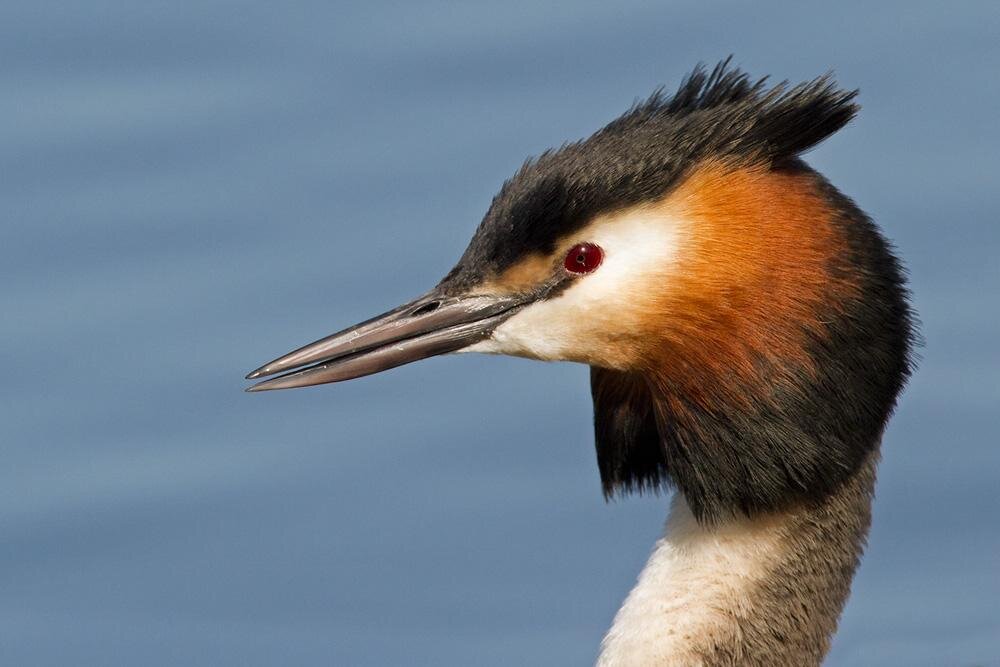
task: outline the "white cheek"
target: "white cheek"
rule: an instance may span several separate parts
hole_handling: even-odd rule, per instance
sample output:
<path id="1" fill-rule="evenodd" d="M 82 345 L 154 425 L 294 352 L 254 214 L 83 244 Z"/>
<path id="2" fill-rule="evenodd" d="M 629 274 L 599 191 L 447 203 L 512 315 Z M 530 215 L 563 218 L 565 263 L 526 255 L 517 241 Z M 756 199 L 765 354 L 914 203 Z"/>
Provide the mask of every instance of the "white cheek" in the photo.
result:
<path id="1" fill-rule="evenodd" d="M 528 306 L 496 329 L 491 339 L 469 347 L 467 351 L 508 354 L 550 360 L 580 359 L 592 354 L 594 347 L 610 333 L 606 330 L 655 294 L 676 264 L 683 226 L 680 221 L 659 211 L 634 209 L 625 213 L 600 219 L 574 238 L 574 242 L 594 242 L 605 251 L 603 262 L 594 273 L 581 277 L 557 297 Z"/>

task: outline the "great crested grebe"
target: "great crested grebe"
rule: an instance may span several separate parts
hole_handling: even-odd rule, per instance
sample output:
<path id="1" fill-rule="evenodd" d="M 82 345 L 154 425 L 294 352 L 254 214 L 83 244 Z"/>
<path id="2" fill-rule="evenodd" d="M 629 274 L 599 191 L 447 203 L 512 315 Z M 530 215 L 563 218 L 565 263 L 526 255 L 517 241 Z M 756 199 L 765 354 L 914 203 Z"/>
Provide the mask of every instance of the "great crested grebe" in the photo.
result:
<path id="1" fill-rule="evenodd" d="M 754 82 L 725 61 L 708 73 L 698 67 L 671 97 L 658 92 L 591 136 L 530 160 L 501 188 L 457 265 L 425 296 L 284 356 L 247 375 L 249 379 L 285 373 L 249 388 L 252 392 L 348 380 L 442 353 L 472 351 L 587 363 L 591 368 L 597 458 L 605 496 L 670 487 L 676 490 L 665 531 L 601 645 L 599 665 L 815 665 L 823 659 L 841 612 L 868 533 L 881 434 L 909 373 L 912 325 L 901 268 L 878 229 L 857 206 L 798 157 L 842 127 L 856 114 L 855 93 L 839 90 L 827 76 L 794 87 Z"/>

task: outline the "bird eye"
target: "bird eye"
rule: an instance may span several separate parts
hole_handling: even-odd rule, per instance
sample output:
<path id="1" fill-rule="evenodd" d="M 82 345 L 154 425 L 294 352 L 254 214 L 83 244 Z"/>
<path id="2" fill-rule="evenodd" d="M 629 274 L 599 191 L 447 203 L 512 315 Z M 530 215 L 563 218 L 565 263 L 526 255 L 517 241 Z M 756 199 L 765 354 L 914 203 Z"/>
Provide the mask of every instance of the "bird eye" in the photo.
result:
<path id="1" fill-rule="evenodd" d="M 599 267 L 603 259 L 604 252 L 598 245 L 591 243 L 581 243 L 572 247 L 568 252 L 564 261 L 564 267 L 568 272 L 576 274 L 582 274 L 591 273 Z"/>

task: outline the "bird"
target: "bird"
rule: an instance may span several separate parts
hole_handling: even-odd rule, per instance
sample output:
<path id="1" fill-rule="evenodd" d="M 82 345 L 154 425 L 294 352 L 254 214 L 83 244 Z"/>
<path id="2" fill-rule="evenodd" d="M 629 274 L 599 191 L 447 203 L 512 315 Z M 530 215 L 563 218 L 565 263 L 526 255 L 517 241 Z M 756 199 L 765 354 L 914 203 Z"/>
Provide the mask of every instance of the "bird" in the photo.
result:
<path id="1" fill-rule="evenodd" d="M 796 85 L 752 78 L 728 58 L 713 67 L 695 66 L 672 95 L 660 88 L 595 133 L 529 159 L 500 188 L 456 265 L 428 293 L 395 309 L 295 350 L 249 373 L 251 393 L 350 380 L 436 355 L 469 351 L 589 365 L 597 462 L 604 498 L 663 492 L 669 497 L 665 530 L 595 653 L 600 667 L 659 665 L 819 665 L 828 651 L 867 541 L 882 434 L 914 366 L 915 319 L 901 261 L 873 220 L 801 157 L 850 122 L 859 113 L 858 91 L 841 89 L 830 73 Z"/>

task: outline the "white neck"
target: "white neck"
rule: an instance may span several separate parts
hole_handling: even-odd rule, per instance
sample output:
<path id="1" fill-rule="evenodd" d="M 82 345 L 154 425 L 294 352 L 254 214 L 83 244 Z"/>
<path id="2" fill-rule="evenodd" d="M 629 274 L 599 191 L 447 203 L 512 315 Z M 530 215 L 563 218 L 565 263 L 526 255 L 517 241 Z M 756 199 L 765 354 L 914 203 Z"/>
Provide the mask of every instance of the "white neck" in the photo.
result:
<path id="1" fill-rule="evenodd" d="M 613 625 L 604 640 L 598 664 L 602 667 L 633 665 L 695 665 L 698 657 L 690 652 L 699 637 L 714 633 L 727 622 L 727 610 L 742 607 L 754 584 L 767 574 L 763 564 L 774 558 L 780 539 L 773 525 L 744 519 L 713 529 L 704 528 L 697 523 L 683 497 L 679 493 L 673 501 L 663 537 L 657 541 L 652 554 L 637 583 L 616 615 Z"/>
<path id="2" fill-rule="evenodd" d="M 602 644 L 598 667 L 738 664 L 743 665 L 818 665 L 827 649 L 861 552 L 870 517 L 870 504 L 876 455 L 841 490 L 819 504 L 755 518 L 739 518 L 711 528 L 698 524 L 680 493 L 673 500 L 666 527 L 638 581 L 620 609 Z"/>

